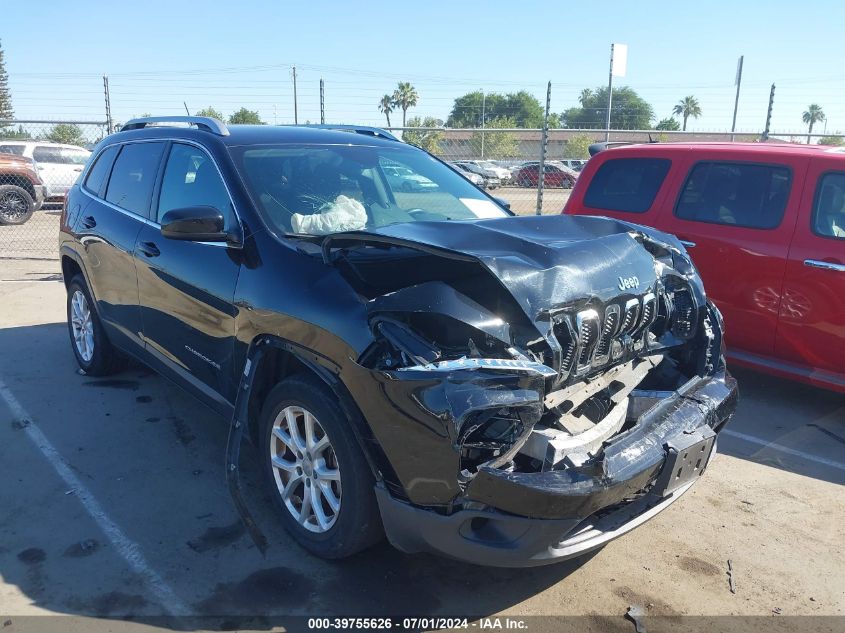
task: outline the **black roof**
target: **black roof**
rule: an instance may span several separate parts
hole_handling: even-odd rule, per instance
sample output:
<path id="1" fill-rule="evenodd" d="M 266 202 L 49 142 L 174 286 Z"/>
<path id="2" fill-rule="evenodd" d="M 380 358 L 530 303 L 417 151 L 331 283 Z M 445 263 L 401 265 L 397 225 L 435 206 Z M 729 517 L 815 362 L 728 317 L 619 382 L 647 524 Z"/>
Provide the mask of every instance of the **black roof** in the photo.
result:
<path id="1" fill-rule="evenodd" d="M 107 137 L 108 141 L 148 138 L 182 138 L 208 142 L 211 138 L 228 146 L 267 144 L 315 144 L 338 145 L 361 145 L 391 147 L 396 147 L 398 141 L 383 138 L 369 134 L 307 126 L 237 125 L 227 125 L 230 134 L 224 136 L 193 127 L 160 125 L 118 132 Z M 410 147 L 403 143 L 401 147 Z"/>

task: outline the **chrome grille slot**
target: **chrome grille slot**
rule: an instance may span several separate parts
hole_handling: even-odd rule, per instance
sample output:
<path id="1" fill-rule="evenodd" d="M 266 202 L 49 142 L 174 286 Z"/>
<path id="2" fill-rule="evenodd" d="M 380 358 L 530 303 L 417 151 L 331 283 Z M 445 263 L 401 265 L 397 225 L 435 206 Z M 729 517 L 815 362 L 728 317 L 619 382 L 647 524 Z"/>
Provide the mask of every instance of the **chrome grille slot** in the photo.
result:
<path id="1" fill-rule="evenodd" d="M 624 310 L 624 316 L 619 333 L 621 335 L 631 335 L 636 328 L 638 322 L 640 310 L 640 304 L 638 299 L 634 298 L 626 302 Z"/>
<path id="2" fill-rule="evenodd" d="M 559 375 L 560 380 L 567 378 L 573 369 L 577 351 L 578 339 L 569 318 L 565 316 L 561 316 L 556 322 L 554 326 L 554 334 L 557 339 L 561 349 Z"/>
<path id="3" fill-rule="evenodd" d="M 617 304 L 612 304 L 606 307 L 604 323 L 600 339 L 596 347 L 595 354 L 593 361 L 593 365 L 600 365 L 606 363 L 609 359 L 609 355 L 612 341 L 619 329 L 620 325 L 620 306 Z"/>
<path id="4" fill-rule="evenodd" d="M 598 313 L 594 310 L 590 309 L 578 313 L 576 317 L 576 325 L 579 345 L 578 360 L 578 370 L 590 365 L 592 356 L 599 339 L 600 331 L 600 321 Z"/>
<path id="5" fill-rule="evenodd" d="M 657 300 L 654 293 L 648 293 L 643 297 L 642 314 L 639 326 L 635 329 L 638 334 L 643 332 L 653 325 L 657 316 Z"/>

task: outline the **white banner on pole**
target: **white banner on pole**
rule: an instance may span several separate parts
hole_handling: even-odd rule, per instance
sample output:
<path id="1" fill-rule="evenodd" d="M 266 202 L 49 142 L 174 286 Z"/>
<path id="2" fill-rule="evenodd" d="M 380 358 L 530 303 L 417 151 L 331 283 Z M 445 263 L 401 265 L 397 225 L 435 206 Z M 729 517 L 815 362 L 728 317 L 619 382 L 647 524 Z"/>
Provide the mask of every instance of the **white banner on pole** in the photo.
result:
<path id="1" fill-rule="evenodd" d="M 623 77 L 626 75 L 627 67 L 627 56 L 628 48 L 627 44 L 613 43 L 613 56 L 612 75 L 618 77 Z"/>

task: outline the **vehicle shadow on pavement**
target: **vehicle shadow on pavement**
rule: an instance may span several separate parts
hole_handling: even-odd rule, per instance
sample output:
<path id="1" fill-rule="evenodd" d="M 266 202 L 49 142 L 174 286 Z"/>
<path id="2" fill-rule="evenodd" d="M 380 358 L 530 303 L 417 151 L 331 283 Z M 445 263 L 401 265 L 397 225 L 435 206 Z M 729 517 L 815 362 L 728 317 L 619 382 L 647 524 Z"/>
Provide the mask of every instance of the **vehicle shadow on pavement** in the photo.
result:
<path id="1" fill-rule="evenodd" d="M 530 569 L 484 568 L 432 556 L 403 554 L 384 542 L 348 560 L 327 562 L 308 555 L 286 535 L 258 472 L 255 449 L 246 443 L 241 456 L 243 494 L 270 546 L 263 557 L 243 528 L 226 487 L 224 455 L 228 431 L 227 423 L 167 381 L 134 363 L 117 376 L 98 378 L 78 374 L 69 346 L 65 323 L 0 329 L 0 347 L 9 353 L 0 358 L 0 378 L 28 415 L 24 420 L 0 400 L 0 613 L 10 615 L 38 612 L 109 619 L 130 619 L 168 628 L 269 628 L 283 623 L 285 616 L 402 615 L 483 616 L 504 611 L 564 580 L 592 557 Z M 96 501 L 101 512 L 133 542 L 147 564 L 199 621 L 171 617 L 116 542 L 104 532 L 73 490 L 59 477 L 44 450 L 25 429 L 35 426 Z"/>
<path id="2" fill-rule="evenodd" d="M 845 395 L 742 368 L 731 367 L 730 371 L 738 381 L 740 396 L 736 413 L 719 438 L 718 452 L 813 478 L 845 485 L 845 408 Z"/>

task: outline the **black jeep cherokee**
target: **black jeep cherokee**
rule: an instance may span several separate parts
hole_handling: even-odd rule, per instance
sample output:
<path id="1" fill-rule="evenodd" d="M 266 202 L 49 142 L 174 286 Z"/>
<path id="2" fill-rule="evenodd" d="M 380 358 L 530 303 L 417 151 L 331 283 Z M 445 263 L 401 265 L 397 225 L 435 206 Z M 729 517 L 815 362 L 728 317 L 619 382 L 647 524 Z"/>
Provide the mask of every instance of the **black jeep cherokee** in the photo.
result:
<path id="1" fill-rule="evenodd" d="M 553 562 L 596 548 L 653 517 L 691 487 L 715 452 L 715 436 L 736 408 L 736 383 L 726 372 L 722 352 L 722 321 L 678 239 L 651 229 L 605 218 L 568 216 L 518 217 L 435 158 L 378 130 L 226 125 L 201 116 L 137 119 L 101 142 L 68 198 L 61 222 L 60 245 L 72 349 L 82 370 L 94 376 L 116 371 L 125 355 L 133 356 L 179 384 L 252 437 L 287 530 L 303 547 L 322 557 L 345 557 L 386 537 L 403 551 L 429 550 L 483 564 L 515 566 Z M 411 192 L 392 184 L 385 172 L 397 167 L 407 177 L 431 184 Z"/>

